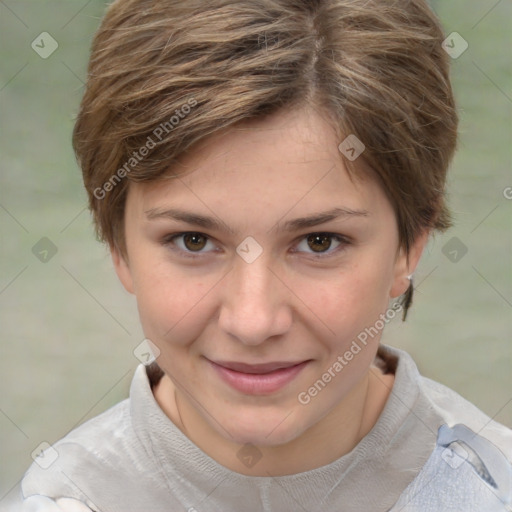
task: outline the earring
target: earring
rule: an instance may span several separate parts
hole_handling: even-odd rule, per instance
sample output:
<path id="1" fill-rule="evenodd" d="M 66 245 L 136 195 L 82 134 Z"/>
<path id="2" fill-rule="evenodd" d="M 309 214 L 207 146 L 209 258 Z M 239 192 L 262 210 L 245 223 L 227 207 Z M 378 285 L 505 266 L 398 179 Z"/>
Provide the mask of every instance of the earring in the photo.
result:
<path id="1" fill-rule="evenodd" d="M 411 305 L 412 305 L 414 288 L 412 279 L 414 274 L 407 276 L 409 281 L 409 285 L 406 291 L 403 296 L 401 303 L 403 308 L 402 318 L 402 322 L 406 320 L 408 311 Z"/>

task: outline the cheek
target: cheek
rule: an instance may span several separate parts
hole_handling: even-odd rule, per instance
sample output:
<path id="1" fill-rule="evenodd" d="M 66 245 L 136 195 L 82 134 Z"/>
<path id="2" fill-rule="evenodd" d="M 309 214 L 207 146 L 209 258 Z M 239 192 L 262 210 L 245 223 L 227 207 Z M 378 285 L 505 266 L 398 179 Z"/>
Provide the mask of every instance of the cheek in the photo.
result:
<path id="1" fill-rule="evenodd" d="M 370 317 L 387 306 L 388 300 L 390 271 L 376 261 L 366 266 L 359 265 L 330 274 L 325 279 L 313 278 L 299 281 L 297 288 L 297 295 L 304 298 L 304 303 L 321 318 L 327 319 L 334 324 L 345 321 L 350 318 L 355 319 L 364 316 Z"/>
<path id="2" fill-rule="evenodd" d="M 135 283 L 137 302 L 140 318 L 145 335 L 159 346 L 174 343 L 184 345 L 191 341 L 201 332 L 207 319 L 211 318 L 214 308 L 213 302 L 215 291 L 216 280 L 211 277 L 198 278 L 175 271 L 171 271 L 170 265 L 148 265 L 135 276 Z"/>
<path id="3" fill-rule="evenodd" d="M 380 316 L 387 309 L 389 297 L 389 269 L 377 261 L 369 261 L 367 265 L 355 265 L 349 269 L 345 269 L 331 274 L 326 279 L 312 278 L 299 280 L 294 290 L 305 306 L 304 314 L 310 318 L 309 327 L 330 353 L 343 354 L 359 336 L 376 323 Z M 368 344 L 374 346 L 381 336 L 367 337 Z"/>

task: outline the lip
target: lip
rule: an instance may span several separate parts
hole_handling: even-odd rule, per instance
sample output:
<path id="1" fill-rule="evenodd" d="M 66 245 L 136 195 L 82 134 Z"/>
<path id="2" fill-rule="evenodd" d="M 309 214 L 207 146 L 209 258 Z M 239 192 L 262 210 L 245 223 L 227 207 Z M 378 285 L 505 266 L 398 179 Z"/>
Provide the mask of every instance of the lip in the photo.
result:
<path id="1" fill-rule="evenodd" d="M 210 364 L 223 381 L 239 392 L 254 395 L 266 395 L 274 393 L 281 389 L 294 379 L 311 360 L 299 362 L 275 362 L 259 364 L 248 364 L 244 363 L 219 361 L 215 362 L 208 360 Z"/>
<path id="2" fill-rule="evenodd" d="M 220 361 L 212 361 L 213 363 L 228 369 L 238 372 L 250 374 L 263 374 L 272 372 L 279 369 L 285 369 L 302 363 L 304 361 L 288 362 L 283 361 L 281 362 L 274 362 L 255 364 L 249 364 L 240 362 Z"/>

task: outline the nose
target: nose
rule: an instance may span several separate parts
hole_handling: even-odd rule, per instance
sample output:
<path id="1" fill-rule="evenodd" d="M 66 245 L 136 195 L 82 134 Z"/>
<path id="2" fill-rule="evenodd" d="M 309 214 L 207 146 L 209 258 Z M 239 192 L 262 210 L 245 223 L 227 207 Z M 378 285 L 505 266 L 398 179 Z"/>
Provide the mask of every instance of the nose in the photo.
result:
<path id="1" fill-rule="evenodd" d="M 228 275 L 223 288 L 222 304 L 220 308 L 219 325 L 222 330 L 246 345 L 258 345 L 273 337 L 285 334 L 290 328 L 292 324 L 292 313 L 289 301 L 289 291 L 268 266 L 267 260 L 262 257 L 249 264 L 240 258 L 235 262 L 234 267 Z"/>

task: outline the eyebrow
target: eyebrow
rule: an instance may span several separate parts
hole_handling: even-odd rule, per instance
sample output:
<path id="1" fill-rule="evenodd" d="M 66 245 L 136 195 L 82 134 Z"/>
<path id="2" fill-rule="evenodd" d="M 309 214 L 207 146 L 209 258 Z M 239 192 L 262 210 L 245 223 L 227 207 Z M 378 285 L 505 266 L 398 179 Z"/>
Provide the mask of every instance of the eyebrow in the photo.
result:
<path id="1" fill-rule="evenodd" d="M 310 216 L 298 218 L 285 222 L 281 228 L 276 228 L 280 231 L 294 231 L 312 227 L 328 222 L 339 219 L 369 217 L 369 212 L 365 210 L 355 210 L 348 208 L 334 208 L 334 209 L 314 214 Z"/>
<path id="2" fill-rule="evenodd" d="M 287 221 L 280 227 L 278 221 L 270 231 L 277 229 L 277 231 L 295 231 L 316 226 L 328 222 L 339 219 L 368 217 L 369 212 L 365 210 L 355 210 L 348 208 L 335 208 L 327 211 L 316 213 L 306 217 L 302 217 Z M 163 219 L 167 219 L 179 221 L 211 230 L 234 232 L 229 226 L 216 218 L 176 209 L 169 209 L 151 208 L 145 212 L 147 220 Z"/>
<path id="3" fill-rule="evenodd" d="M 222 231 L 223 230 L 233 233 L 233 230 L 229 228 L 226 224 L 216 218 L 202 215 L 177 209 L 167 209 L 163 210 L 159 208 L 151 208 L 145 212 L 147 220 L 163 219 L 167 219 L 179 221 L 198 226 L 206 229 Z"/>

